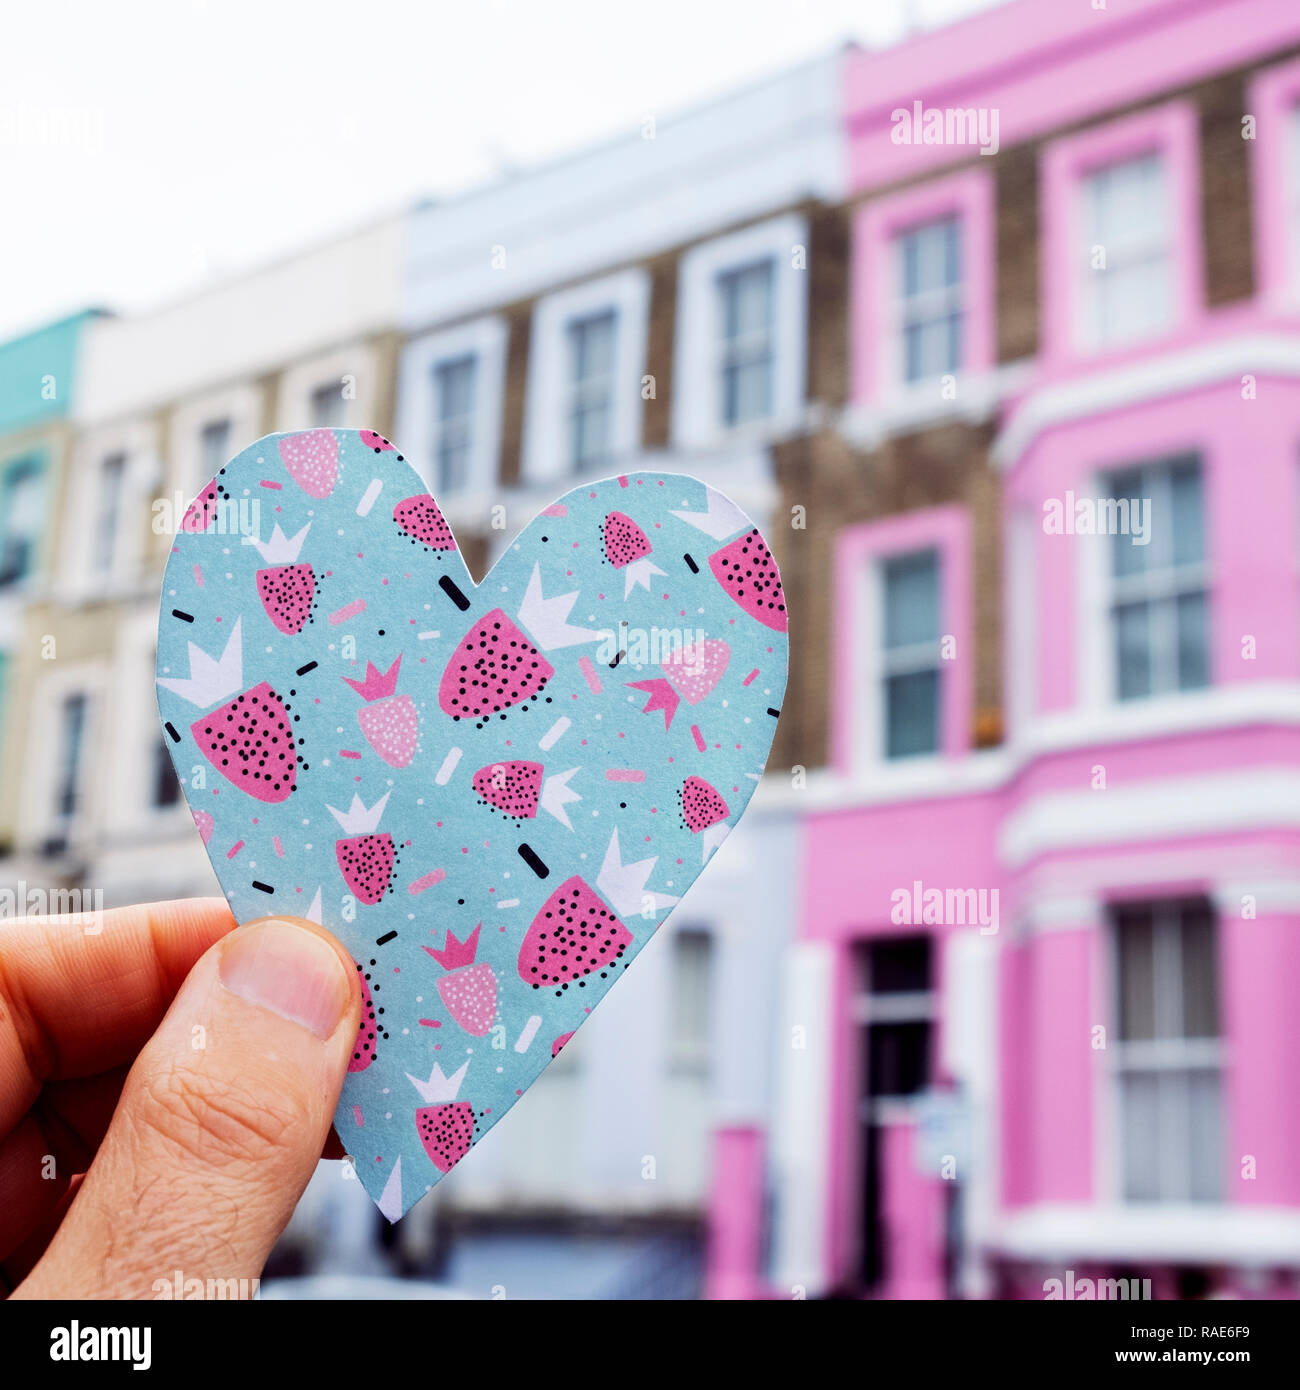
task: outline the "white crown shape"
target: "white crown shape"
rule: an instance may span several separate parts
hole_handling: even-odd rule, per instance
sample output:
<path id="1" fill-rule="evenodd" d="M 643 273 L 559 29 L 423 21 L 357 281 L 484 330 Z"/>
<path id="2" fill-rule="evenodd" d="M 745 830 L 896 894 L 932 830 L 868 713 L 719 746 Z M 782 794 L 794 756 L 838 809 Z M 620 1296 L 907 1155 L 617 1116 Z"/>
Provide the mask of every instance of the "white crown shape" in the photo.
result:
<path id="1" fill-rule="evenodd" d="M 544 780 L 540 801 L 540 807 L 570 830 L 574 829 L 564 808 L 569 803 L 581 801 L 583 797 L 568 785 L 569 780 L 581 769 L 575 767 L 565 772 L 554 775 Z"/>
<path id="2" fill-rule="evenodd" d="M 621 916 L 639 915 L 649 905 L 655 913 L 661 911 L 678 902 L 678 897 L 646 890 L 646 883 L 657 862 L 658 856 L 628 864 L 622 863 L 618 833 L 614 830 L 595 885 Z"/>
<path id="3" fill-rule="evenodd" d="M 706 509 L 703 513 L 686 510 L 675 510 L 671 513 L 715 540 L 723 540 L 752 525 L 743 512 L 726 496 L 712 488 L 706 488 Z"/>
<path id="4" fill-rule="evenodd" d="M 602 634 L 598 631 L 570 625 L 567 620 L 580 591 L 548 598 L 543 597 L 539 565 L 535 563 L 518 615 L 520 621 L 543 650 L 550 650 L 599 640 Z"/>
<path id="5" fill-rule="evenodd" d="M 247 543 L 256 548 L 267 565 L 283 565 L 292 564 L 296 562 L 312 522 L 308 522 L 301 530 L 292 537 L 286 537 L 278 523 L 274 525 L 271 538 L 265 542 L 253 537 L 247 537 Z"/>
<path id="6" fill-rule="evenodd" d="M 372 834 L 376 831 L 391 792 L 387 792 L 371 807 L 367 809 L 358 794 L 354 794 L 351 804 L 347 812 L 342 812 L 331 806 L 325 807 L 335 819 L 346 835 Z"/>
<path id="7" fill-rule="evenodd" d="M 237 618 L 220 657 L 216 660 L 209 656 L 192 640 L 188 644 L 190 675 L 189 679 L 158 677 L 158 684 L 198 707 L 206 708 L 232 696 L 240 690 L 242 683 L 241 620 Z"/>
<path id="8" fill-rule="evenodd" d="M 426 1104 L 455 1101 L 469 1064 L 467 1060 L 450 1078 L 444 1074 L 439 1066 L 435 1061 L 429 1081 L 423 1081 L 409 1073 L 405 1073 Z"/>

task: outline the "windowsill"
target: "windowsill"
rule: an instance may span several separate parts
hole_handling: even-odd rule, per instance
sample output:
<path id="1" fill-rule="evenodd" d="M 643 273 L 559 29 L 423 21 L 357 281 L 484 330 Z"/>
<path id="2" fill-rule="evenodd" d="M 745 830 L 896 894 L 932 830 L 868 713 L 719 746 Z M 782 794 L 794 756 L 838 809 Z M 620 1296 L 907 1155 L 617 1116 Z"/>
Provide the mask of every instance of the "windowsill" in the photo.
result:
<path id="1" fill-rule="evenodd" d="M 1295 1265 L 1300 1244 L 1300 1213 L 1294 1209 L 1219 1202 L 1199 1204 L 1042 1203 L 1008 1213 L 992 1227 L 987 1244 L 996 1252 L 1022 1259 L 1058 1263 L 1063 1259 L 1093 1259 L 1109 1263 L 1126 1260 L 1159 1260 L 1173 1263 L 1234 1262 Z"/>
<path id="2" fill-rule="evenodd" d="M 937 381 L 911 387 L 898 386 L 877 398 L 853 404 L 846 409 L 842 421 L 842 432 L 854 443 L 869 450 L 890 437 L 956 421 L 979 423 L 992 417 L 1001 403 L 1020 392 L 1030 380 L 1034 369 L 1033 360 L 1019 360 L 984 370 L 956 373 L 957 396 L 950 400 L 941 399 Z"/>

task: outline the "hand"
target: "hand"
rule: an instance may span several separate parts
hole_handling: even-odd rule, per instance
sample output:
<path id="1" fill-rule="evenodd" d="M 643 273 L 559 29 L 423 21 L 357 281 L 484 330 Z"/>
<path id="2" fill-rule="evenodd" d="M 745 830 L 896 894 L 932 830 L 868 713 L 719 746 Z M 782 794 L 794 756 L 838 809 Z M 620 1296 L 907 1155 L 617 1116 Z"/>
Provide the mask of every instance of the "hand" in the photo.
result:
<path id="1" fill-rule="evenodd" d="M 0 1273 L 17 1298 L 151 1298 L 156 1281 L 256 1278 L 321 1157 L 358 1027 L 360 996 L 354 964 L 334 938 L 306 921 L 269 919 L 237 927 L 222 900 L 178 901 L 89 915 L 0 921 Z"/>

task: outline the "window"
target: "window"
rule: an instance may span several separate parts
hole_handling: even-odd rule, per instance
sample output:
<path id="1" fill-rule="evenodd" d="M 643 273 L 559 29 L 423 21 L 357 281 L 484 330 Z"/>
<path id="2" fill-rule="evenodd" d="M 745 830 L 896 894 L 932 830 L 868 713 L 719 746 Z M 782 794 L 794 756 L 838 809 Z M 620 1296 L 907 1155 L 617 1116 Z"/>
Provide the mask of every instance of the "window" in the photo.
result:
<path id="1" fill-rule="evenodd" d="M 203 483 L 209 482 L 229 461 L 229 447 L 231 431 L 231 425 L 229 419 L 223 419 L 204 424 L 200 434 L 200 458 Z"/>
<path id="2" fill-rule="evenodd" d="M 1123 470 L 1110 476 L 1109 497 L 1128 500 L 1130 517 L 1135 506 L 1148 508 L 1148 543 L 1136 545 L 1133 533 L 1111 537 L 1111 619 L 1117 698 L 1127 700 L 1204 687 L 1209 683 L 1208 606 L 1201 468 L 1198 460 L 1191 458 Z"/>
<path id="3" fill-rule="evenodd" d="M 74 817 L 79 804 L 80 765 L 87 711 L 87 695 L 78 691 L 64 697 L 60 713 L 60 758 L 56 787 L 55 815 L 64 820 Z"/>
<path id="4" fill-rule="evenodd" d="M 907 384 L 928 380 L 956 371 L 962 359 L 962 283 L 960 221 L 951 216 L 902 233 L 897 237 L 899 302 L 898 317 L 901 336 L 902 377 Z"/>
<path id="5" fill-rule="evenodd" d="M 881 564 L 882 620 L 882 667 L 885 757 L 892 759 L 937 752 L 939 746 L 940 572 L 938 551 L 932 549 L 884 559 Z"/>
<path id="6" fill-rule="evenodd" d="M 673 935 L 672 981 L 670 1049 L 672 1066 L 676 1070 L 706 1073 L 708 1069 L 710 1000 L 713 965 L 713 942 L 710 932 L 698 929 L 681 929 Z"/>
<path id="7" fill-rule="evenodd" d="M 94 543 L 94 568 L 97 573 L 106 574 L 112 571 L 116 550 L 127 459 L 125 454 L 118 452 L 105 457 L 100 466 L 97 527 Z"/>
<path id="8" fill-rule="evenodd" d="M 1119 1087 L 1123 1197 L 1129 1201 L 1214 1201 L 1222 1192 L 1221 1042 L 1219 1018 L 1216 926 L 1210 905 L 1202 899 L 1120 907 L 1114 914 L 1118 1040 L 1113 1050 Z"/>
<path id="9" fill-rule="evenodd" d="M 721 361 L 721 413 L 723 425 L 732 427 L 766 419 L 772 413 L 775 348 L 774 339 L 774 297 L 775 261 L 770 257 L 739 268 L 723 272 L 718 278 Z"/>
<path id="10" fill-rule="evenodd" d="M 434 490 L 441 496 L 464 489 L 469 483 L 471 472 L 478 361 L 473 353 L 435 364 L 433 371 L 435 423 L 434 438 Z"/>
<path id="11" fill-rule="evenodd" d="M 570 391 L 569 461 L 573 472 L 580 473 L 605 459 L 610 452 L 614 404 L 614 382 L 617 318 L 615 311 L 610 309 L 573 320 L 567 326 Z"/>
<path id="12" fill-rule="evenodd" d="M 344 425 L 345 411 L 345 404 L 342 393 L 342 383 L 330 382 L 319 386 L 312 390 L 310 398 L 310 408 L 311 424 L 313 428 L 338 427 Z"/>
<path id="13" fill-rule="evenodd" d="M 33 571 L 43 518 L 43 493 L 42 470 L 36 459 L 23 459 L 11 464 L 0 477 L 0 587 L 19 582 Z"/>
<path id="14" fill-rule="evenodd" d="M 1081 189 L 1085 265 L 1084 326 L 1086 340 L 1094 347 L 1111 346 L 1146 337 L 1167 326 L 1173 318 L 1174 278 L 1171 211 L 1165 160 L 1156 153 L 1106 166 L 1084 176 Z"/>

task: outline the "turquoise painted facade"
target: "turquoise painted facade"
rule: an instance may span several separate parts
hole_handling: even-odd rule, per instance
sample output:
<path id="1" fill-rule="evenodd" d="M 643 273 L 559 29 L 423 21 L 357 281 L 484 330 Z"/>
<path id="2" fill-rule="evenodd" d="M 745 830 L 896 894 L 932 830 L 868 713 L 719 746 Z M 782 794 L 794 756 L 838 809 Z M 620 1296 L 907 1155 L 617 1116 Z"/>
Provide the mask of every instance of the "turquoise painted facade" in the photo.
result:
<path id="1" fill-rule="evenodd" d="M 87 309 L 0 344 L 0 438 L 51 421 L 66 418 L 70 410 L 75 386 L 77 353 L 82 331 L 102 311 Z"/>

